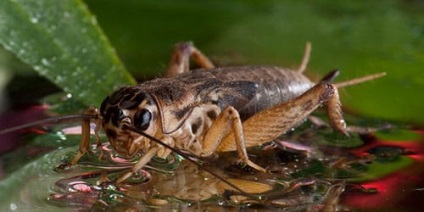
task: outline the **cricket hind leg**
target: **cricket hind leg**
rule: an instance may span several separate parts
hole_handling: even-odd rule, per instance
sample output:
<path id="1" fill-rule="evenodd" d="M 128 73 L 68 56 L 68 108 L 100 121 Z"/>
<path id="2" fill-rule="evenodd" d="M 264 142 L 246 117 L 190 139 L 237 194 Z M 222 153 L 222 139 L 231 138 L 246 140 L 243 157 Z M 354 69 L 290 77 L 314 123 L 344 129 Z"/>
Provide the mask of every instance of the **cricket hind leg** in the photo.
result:
<path id="1" fill-rule="evenodd" d="M 346 87 L 349 86 L 354 85 L 368 81 L 376 79 L 385 75 L 384 71 L 383 73 L 379 73 L 353 79 L 333 84 L 334 88 L 335 86 L 333 97 L 324 103 L 327 107 L 327 112 L 329 119 L 329 123 L 332 128 L 338 131 L 347 136 L 348 136 L 348 132 L 351 132 L 363 134 L 369 132 L 375 131 L 375 129 L 359 127 L 353 126 L 347 127 L 342 115 L 341 103 L 339 99 L 338 88 Z M 337 68 L 326 75 L 321 79 L 321 83 L 331 83 L 339 74 L 340 72 Z"/>
<path id="2" fill-rule="evenodd" d="M 327 115 L 329 119 L 329 123 L 332 128 L 337 131 L 345 135 L 345 136 L 349 136 L 349 135 L 346 129 L 346 123 L 343 117 L 342 111 L 341 104 L 337 88 L 333 87 L 333 93 L 332 97 L 325 101 Z"/>
<path id="3" fill-rule="evenodd" d="M 190 57 L 202 68 L 211 69 L 215 67 L 211 61 L 200 51 L 194 46 L 192 42 L 182 42 L 176 44 L 169 63 L 165 76 L 166 78 L 174 77 L 179 74 L 188 72 L 190 69 Z"/>
<path id="4" fill-rule="evenodd" d="M 347 81 L 334 84 L 330 83 L 339 72 L 336 70 L 331 72 L 319 83 L 298 97 L 284 103 L 281 103 L 265 110 L 261 111 L 243 122 L 243 127 L 245 146 L 250 147 L 260 145 L 271 141 L 300 124 L 315 110 L 322 105 L 326 106 L 329 119 L 329 124 L 337 131 L 347 136 L 350 128 L 346 126 L 342 113 L 341 105 L 337 89 L 375 79 L 384 76 L 386 73 L 379 73 Z M 235 138 L 232 132 L 222 142 L 216 151 L 233 151 L 237 149 L 235 145 Z"/>
<path id="5" fill-rule="evenodd" d="M 300 96 L 287 102 L 279 104 L 275 106 L 259 112 L 245 121 L 242 126 L 244 134 L 245 146 L 248 147 L 257 146 L 271 141 L 300 124 L 314 111 L 323 104 L 326 105 L 331 114 L 329 116 L 336 130 L 342 132 L 343 134 L 347 134 L 342 115 L 336 87 L 330 83 L 321 82 L 310 89 Z M 233 151 L 238 148 L 234 144 L 235 135 L 232 133 L 225 138 L 218 148 L 218 151 Z"/>
<path id="6" fill-rule="evenodd" d="M 321 79 L 320 83 L 323 84 L 327 84 L 332 86 L 333 87 L 332 92 L 332 97 L 323 103 L 326 105 L 326 111 L 329 118 L 329 123 L 332 128 L 341 133 L 347 136 L 348 136 L 348 132 L 346 130 L 346 124 L 343 117 L 340 99 L 337 88 L 333 85 L 331 85 L 331 84 L 340 73 L 339 69 L 335 69 L 327 74 Z"/>
<path id="7" fill-rule="evenodd" d="M 363 134 L 367 132 L 371 132 L 377 129 L 366 128 L 354 126 L 347 127 L 342 115 L 341 103 L 340 103 L 338 91 L 337 89 L 340 88 L 358 84 L 361 83 L 379 78 L 385 75 L 384 71 L 383 73 L 378 73 L 345 81 L 333 84 L 336 89 L 334 91 L 334 97 L 325 103 L 327 107 L 327 112 L 329 119 L 329 123 L 332 128 L 338 131 L 347 136 L 348 136 L 348 132 L 351 132 Z M 329 83 L 335 79 L 340 72 L 336 69 L 325 76 L 320 82 L 325 82 Z"/>

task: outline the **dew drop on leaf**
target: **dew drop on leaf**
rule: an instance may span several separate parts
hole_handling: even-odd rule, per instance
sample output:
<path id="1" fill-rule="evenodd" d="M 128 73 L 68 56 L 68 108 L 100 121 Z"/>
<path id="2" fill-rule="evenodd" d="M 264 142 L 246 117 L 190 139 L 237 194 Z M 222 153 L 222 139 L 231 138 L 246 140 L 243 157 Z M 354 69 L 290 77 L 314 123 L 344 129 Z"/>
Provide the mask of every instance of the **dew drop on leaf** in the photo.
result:
<path id="1" fill-rule="evenodd" d="M 43 58 L 42 57 L 41 62 L 42 64 L 46 66 L 50 66 L 51 65 L 49 61 L 47 60 L 49 59 Z"/>
<path id="2" fill-rule="evenodd" d="M 30 19 L 32 23 L 38 23 L 39 20 L 37 19 L 39 18 L 33 17 Z"/>

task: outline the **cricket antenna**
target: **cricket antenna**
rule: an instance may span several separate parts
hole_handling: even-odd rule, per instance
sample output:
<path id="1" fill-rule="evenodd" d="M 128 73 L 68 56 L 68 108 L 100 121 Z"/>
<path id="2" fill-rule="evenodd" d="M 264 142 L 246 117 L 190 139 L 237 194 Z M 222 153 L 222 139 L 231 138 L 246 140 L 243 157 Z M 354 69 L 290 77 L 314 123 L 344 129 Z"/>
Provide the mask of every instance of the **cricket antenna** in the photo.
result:
<path id="1" fill-rule="evenodd" d="M 178 149 L 174 148 L 158 139 L 145 133 L 144 132 L 132 127 L 127 125 L 123 125 L 124 128 L 131 131 L 135 132 L 159 144 L 167 148 L 176 153 L 185 159 L 196 165 L 201 169 L 207 172 L 218 179 L 225 183 L 239 192 L 244 195 L 250 197 L 254 195 L 247 193 L 237 186 L 219 175 L 212 171 L 208 168 L 204 166 L 200 163 L 196 161 L 191 158 L 185 153 Z"/>
<path id="2" fill-rule="evenodd" d="M 25 124 L 14 127 L 9 128 L 1 130 L 0 131 L 0 135 L 3 134 L 5 134 L 23 129 L 44 124 L 51 123 L 56 123 L 69 120 L 80 119 L 97 119 L 99 115 L 95 114 L 78 114 L 76 115 L 71 115 L 58 117 L 54 117 L 41 120 Z"/>
<path id="3" fill-rule="evenodd" d="M 305 48 L 304 54 L 301 65 L 300 66 L 298 70 L 296 71 L 299 73 L 303 73 L 306 69 L 310 58 L 311 50 L 311 46 L 310 42 L 307 42 Z"/>
<path id="4" fill-rule="evenodd" d="M 384 72 L 380 72 L 382 73 L 378 73 L 369 75 L 362 77 L 357 78 L 345 81 L 333 84 L 337 87 L 335 88 L 338 88 L 347 87 L 353 85 L 359 84 L 364 82 L 372 80 L 385 76 L 387 74 Z"/>

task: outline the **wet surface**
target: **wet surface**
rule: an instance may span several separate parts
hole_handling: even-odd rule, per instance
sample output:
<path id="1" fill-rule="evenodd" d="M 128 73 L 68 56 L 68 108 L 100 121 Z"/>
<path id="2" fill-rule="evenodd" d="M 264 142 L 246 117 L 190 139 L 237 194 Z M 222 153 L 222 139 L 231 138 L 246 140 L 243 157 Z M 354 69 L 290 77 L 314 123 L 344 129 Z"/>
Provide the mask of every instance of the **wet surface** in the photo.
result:
<path id="1" fill-rule="evenodd" d="M 156 158 L 144 169 L 121 184 L 114 183 L 115 179 L 126 172 L 137 159 L 127 160 L 116 155 L 107 142 L 99 148 L 93 145 L 92 154 L 86 155 L 74 166 L 60 166 L 72 158 L 78 148 L 74 145 L 61 143 L 53 152 L 45 153 L 54 147 L 36 148 L 33 143 L 26 149 L 1 157 L 2 168 L 5 173 L 0 185 L 2 192 L 0 196 L 2 210 L 51 209 L 85 210 L 89 209 L 148 210 L 158 209 L 197 210 L 216 210 L 248 208 L 262 210 L 276 209 L 295 210 L 353 210 L 357 211 L 396 210 L 419 210 L 424 191 L 423 170 L 424 163 L 423 142 L 424 131 L 376 122 L 377 131 L 370 133 L 351 133 L 350 138 L 339 135 L 324 127 L 317 127 L 307 122 L 297 129 L 272 143 L 248 150 L 250 157 L 256 163 L 267 168 L 268 173 L 261 173 L 238 164 L 234 153 L 219 154 L 219 158 L 201 161 L 204 167 L 232 183 L 236 188 L 221 180 L 216 178 L 200 167 L 174 154 L 166 159 Z M 64 131 L 67 135 L 52 131 L 35 140 L 57 140 L 61 136 L 65 136 L 64 140 L 74 144 L 78 142 L 78 135 L 70 135 L 76 129 L 68 128 Z M 24 162 L 19 167 L 11 168 L 13 159 L 26 157 L 29 155 L 35 158 L 30 163 Z"/>

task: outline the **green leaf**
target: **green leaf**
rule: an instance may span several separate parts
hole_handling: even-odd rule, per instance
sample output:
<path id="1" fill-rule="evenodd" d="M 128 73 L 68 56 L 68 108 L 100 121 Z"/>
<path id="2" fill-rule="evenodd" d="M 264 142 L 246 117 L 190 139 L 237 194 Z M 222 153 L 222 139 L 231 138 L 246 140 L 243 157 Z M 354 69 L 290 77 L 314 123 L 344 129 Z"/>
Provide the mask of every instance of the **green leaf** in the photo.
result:
<path id="1" fill-rule="evenodd" d="M 39 0 L 35 1 L 25 0 L 1 0 L 0 5 L 0 43 L 8 50 L 14 53 L 23 61 L 29 64 L 40 74 L 52 81 L 66 92 L 71 94 L 78 100 L 88 105 L 99 105 L 105 96 L 118 87 L 127 84 L 134 84 L 134 80 L 128 73 L 123 66 L 97 24 L 96 20 L 80 0 Z"/>

